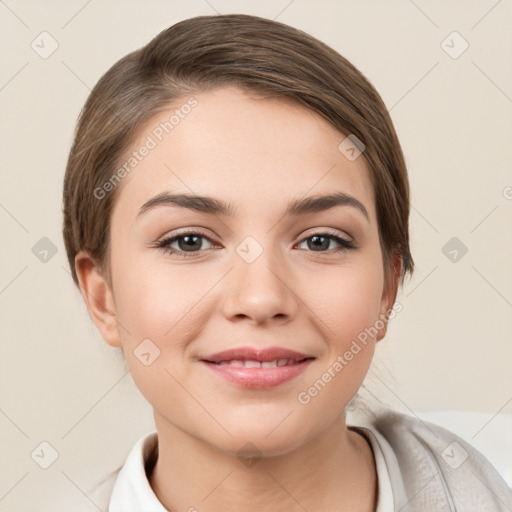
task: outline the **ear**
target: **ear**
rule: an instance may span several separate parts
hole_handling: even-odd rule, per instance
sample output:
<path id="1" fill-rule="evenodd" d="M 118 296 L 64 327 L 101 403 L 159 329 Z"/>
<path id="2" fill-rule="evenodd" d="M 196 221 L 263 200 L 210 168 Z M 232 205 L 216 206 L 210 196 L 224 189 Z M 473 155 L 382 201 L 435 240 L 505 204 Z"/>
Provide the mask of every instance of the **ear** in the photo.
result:
<path id="1" fill-rule="evenodd" d="M 80 251 L 75 258 L 75 267 L 80 286 L 80 289 L 85 301 L 90 315 L 104 340 L 110 345 L 114 347 L 122 347 L 121 339 L 117 322 L 114 299 L 112 291 L 106 280 L 100 272 L 93 260 L 86 251 Z"/>
<path id="2" fill-rule="evenodd" d="M 378 330 L 376 341 L 380 341 L 386 335 L 389 316 L 395 302 L 397 294 L 402 265 L 402 260 L 400 254 L 393 253 L 391 258 L 392 262 L 392 268 L 389 276 L 384 284 L 383 293 L 381 299 L 381 304 L 379 320 L 380 320 L 379 324 L 384 324 L 384 326 Z"/>

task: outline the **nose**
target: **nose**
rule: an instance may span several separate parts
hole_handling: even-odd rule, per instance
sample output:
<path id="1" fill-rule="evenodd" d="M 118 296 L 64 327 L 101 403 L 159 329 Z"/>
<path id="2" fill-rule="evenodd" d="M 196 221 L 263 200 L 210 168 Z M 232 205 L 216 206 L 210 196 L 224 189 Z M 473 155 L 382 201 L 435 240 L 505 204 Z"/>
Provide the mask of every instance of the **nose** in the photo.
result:
<path id="1" fill-rule="evenodd" d="M 293 282 L 290 270 L 285 268 L 285 264 L 274 257 L 270 256 L 269 251 L 264 250 L 254 261 L 250 262 L 246 260 L 238 254 L 234 254 L 234 269 L 225 277 L 222 306 L 223 314 L 232 321 L 239 321 L 244 320 L 259 325 L 270 323 L 287 323 L 295 316 L 298 308 L 298 299 L 293 288 Z"/>

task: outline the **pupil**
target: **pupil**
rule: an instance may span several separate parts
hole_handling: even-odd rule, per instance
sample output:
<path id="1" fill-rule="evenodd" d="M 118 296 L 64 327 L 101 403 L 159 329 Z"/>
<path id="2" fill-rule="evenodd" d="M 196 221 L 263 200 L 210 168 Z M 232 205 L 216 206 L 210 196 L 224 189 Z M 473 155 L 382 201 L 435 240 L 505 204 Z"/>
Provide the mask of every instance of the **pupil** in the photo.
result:
<path id="1" fill-rule="evenodd" d="M 313 246 L 313 248 L 328 248 L 328 244 L 329 242 L 327 238 L 323 236 L 320 236 L 316 235 L 310 238 Z M 319 240 L 324 240 L 324 243 L 316 244 L 318 243 L 315 242 Z M 326 247 L 325 241 L 327 241 L 327 245 Z"/>
<path id="2" fill-rule="evenodd" d="M 186 235 L 182 238 L 188 248 L 194 248 L 194 243 L 197 247 L 196 248 L 200 247 L 200 241 L 198 245 L 197 242 L 198 241 L 200 237 L 195 235 Z M 191 243 L 189 243 L 190 238 L 191 239 L 196 239 Z"/>

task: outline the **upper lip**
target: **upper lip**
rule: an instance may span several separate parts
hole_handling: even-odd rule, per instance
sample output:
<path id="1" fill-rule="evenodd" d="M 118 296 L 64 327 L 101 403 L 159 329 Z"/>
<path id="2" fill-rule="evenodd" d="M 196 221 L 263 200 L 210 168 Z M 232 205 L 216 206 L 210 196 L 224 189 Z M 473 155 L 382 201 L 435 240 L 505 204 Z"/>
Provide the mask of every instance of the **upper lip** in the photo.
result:
<path id="1" fill-rule="evenodd" d="M 314 356 L 280 347 L 272 347 L 261 349 L 257 349 L 250 347 L 239 347 L 215 353 L 201 358 L 201 360 L 211 362 L 217 362 L 239 360 L 245 361 L 247 360 L 263 362 L 268 362 L 281 359 L 292 359 L 298 361 L 305 359 L 314 358 Z"/>

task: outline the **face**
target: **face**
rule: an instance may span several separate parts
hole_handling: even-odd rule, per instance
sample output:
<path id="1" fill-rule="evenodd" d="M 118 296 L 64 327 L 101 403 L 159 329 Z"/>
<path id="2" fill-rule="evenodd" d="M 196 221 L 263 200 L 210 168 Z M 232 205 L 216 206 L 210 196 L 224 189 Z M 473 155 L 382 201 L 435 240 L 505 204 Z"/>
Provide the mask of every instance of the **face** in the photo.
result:
<path id="1" fill-rule="evenodd" d="M 346 137 L 317 114 L 281 99 L 264 99 L 228 86 L 194 95 L 198 104 L 166 134 L 160 127 L 180 104 L 148 122 L 133 148 L 139 148 L 151 139 L 157 143 L 122 181 L 111 219 L 112 298 L 120 334 L 111 344 L 122 346 L 128 367 L 140 390 L 154 408 L 157 427 L 180 431 L 233 454 L 249 440 L 266 454 L 286 453 L 316 437 L 341 417 L 366 375 L 377 340 L 383 336 L 385 328 L 362 344 L 361 333 L 375 324 L 393 306 L 394 296 L 385 289 L 374 196 L 363 157 L 350 162 L 337 148 Z M 206 196 L 230 208 L 211 210 L 212 202 L 202 201 L 199 210 L 178 205 L 163 195 Z M 335 194 L 345 199 L 308 209 L 305 199 Z M 300 206 L 287 213 L 288 207 L 298 200 Z"/>

